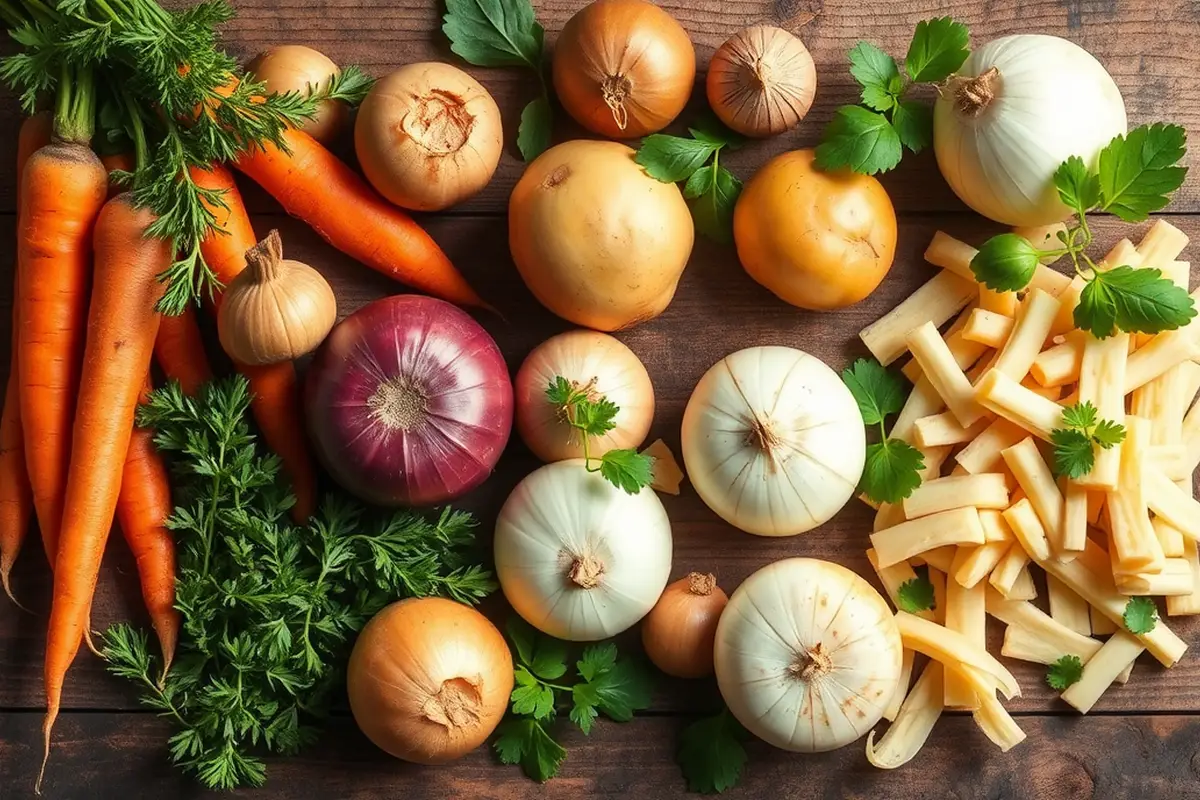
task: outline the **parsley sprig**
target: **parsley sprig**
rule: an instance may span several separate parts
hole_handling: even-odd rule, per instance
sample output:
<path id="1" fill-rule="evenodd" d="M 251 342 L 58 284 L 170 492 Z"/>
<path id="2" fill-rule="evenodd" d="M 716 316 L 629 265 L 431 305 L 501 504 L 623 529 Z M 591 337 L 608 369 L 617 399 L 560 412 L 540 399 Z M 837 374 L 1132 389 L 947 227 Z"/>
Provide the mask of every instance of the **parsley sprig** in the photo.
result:
<path id="1" fill-rule="evenodd" d="M 628 658 L 619 658 L 616 645 L 610 642 L 588 645 L 575 663 L 576 679 L 569 685 L 562 681 L 568 672 L 568 644 L 538 632 L 518 617 L 508 622 L 507 632 L 515 662 L 515 686 L 511 696 L 511 712 L 500 725 L 493 745 L 502 763 L 520 765 L 527 776 L 542 783 L 555 776 L 568 752 L 553 739 L 548 729 L 554 722 L 560 704 L 570 699 L 569 719 L 585 734 L 590 734 L 600 713 L 616 722 L 630 722 L 635 712 L 649 707 L 653 688 L 651 673 L 638 662 Z"/>
<path id="2" fill-rule="evenodd" d="M 710 239 L 727 245 L 733 241 L 733 211 L 742 189 L 742 182 L 720 163 L 721 152 L 726 149 L 737 149 L 745 140 L 712 117 L 705 117 L 689 128 L 690 138 L 659 134 L 650 135 L 644 139 L 634 160 L 644 167 L 650 176 L 664 183 L 685 182 L 683 193 L 691 210 L 697 230 Z"/>
<path id="3" fill-rule="evenodd" d="M 897 605 L 900 610 L 914 614 L 936 609 L 936 604 L 934 586 L 927 576 L 927 571 L 914 578 L 904 581 L 900 586 L 897 593 Z"/>
<path id="4" fill-rule="evenodd" d="M 1053 689 L 1063 691 L 1079 681 L 1082 677 L 1083 671 L 1083 664 L 1078 655 L 1064 655 L 1049 666 L 1046 677 L 1047 684 Z"/>
<path id="5" fill-rule="evenodd" d="M 924 467 L 924 458 L 920 451 L 902 440 L 887 437 L 884 422 L 887 416 L 899 412 L 908 396 L 900 379 L 873 360 L 860 359 L 842 373 L 842 379 L 855 399 L 866 426 L 879 425 L 881 441 L 868 445 L 864 470 L 859 487 L 868 497 L 877 502 L 896 503 L 909 496 L 921 483 L 920 472 Z"/>
<path id="6" fill-rule="evenodd" d="M 676 757 L 686 781 L 689 791 L 705 794 L 720 793 L 736 785 L 740 779 L 747 760 L 744 744 L 749 738 L 749 734 L 727 709 L 723 708 L 719 713 L 696 721 L 688 725 L 680 734 Z"/>
<path id="7" fill-rule="evenodd" d="M 1086 215 L 1098 212 L 1111 213 L 1126 222 L 1140 222 L 1167 205 L 1171 194 L 1182 185 L 1188 169 L 1179 164 L 1186 151 L 1186 132 L 1180 126 L 1157 123 L 1136 128 L 1126 136 L 1117 136 L 1100 153 L 1094 170 L 1078 156 L 1069 157 L 1055 172 L 1054 183 L 1062 202 L 1074 212 L 1074 219 L 1057 235 L 1063 247 L 1040 250 L 1016 234 L 1003 234 L 986 241 L 970 264 L 978 281 L 997 291 L 1020 291 L 1029 284 L 1042 257 L 1068 256 L 1077 274 L 1087 281 L 1073 315 L 1076 326 L 1102 339 L 1119 331 L 1153 333 L 1180 328 L 1196 316 L 1195 304 L 1186 290 L 1163 276 L 1161 270 L 1151 265 L 1136 269 L 1127 265 L 1098 266 L 1086 252 L 1094 238 Z"/>
<path id="8" fill-rule="evenodd" d="M 850 53 L 851 74 L 861 87 L 861 105 L 846 105 L 837 109 L 816 151 L 816 166 L 830 170 L 844 168 L 870 175 L 894 169 L 901 160 L 904 148 L 918 154 L 932 143 L 933 135 L 933 114 L 929 105 L 909 98 L 910 91 L 919 84 L 938 84 L 948 79 L 961 67 L 968 57 L 969 30 L 948 16 L 918 22 L 901 71 L 894 58 L 870 43 L 860 41 Z"/>
<path id="9" fill-rule="evenodd" d="M 1136 635 L 1143 635 L 1152 632 L 1156 626 L 1158 619 L 1157 607 L 1151 597 L 1137 596 L 1129 599 L 1123 614 L 1123 621 L 1127 630 Z"/>
<path id="10" fill-rule="evenodd" d="M 107 629 L 102 641 L 108 671 L 138 683 L 142 703 L 167 718 L 176 730 L 169 740 L 171 759 L 206 786 L 219 789 L 261 785 L 267 777 L 263 754 L 292 754 L 316 739 L 314 721 L 327 713 L 341 683 L 353 635 L 383 606 L 400 597 L 441 595 L 472 604 L 495 588 L 491 575 L 470 559 L 475 544 L 471 514 L 446 510 L 431 520 L 406 510 L 375 518 L 343 498 L 331 495 L 315 518 L 304 526 L 293 526 L 287 512 L 295 500 L 279 482 L 280 459 L 262 453 L 248 424 L 250 396 L 245 378 L 237 377 L 206 385 L 197 397 L 186 396 L 175 382 L 154 392 L 139 413 L 139 423 L 154 428 L 156 445 L 170 460 L 176 509 L 167 523 L 178 543 L 177 601 L 183 624 L 176 658 L 164 678 L 145 632 L 123 623 Z"/>
<path id="11" fill-rule="evenodd" d="M 1077 480 L 1089 474 L 1095 465 L 1095 447 L 1111 449 L 1125 440 L 1126 430 L 1122 424 L 1099 418 L 1098 411 L 1092 403 L 1084 402 L 1063 409 L 1062 416 L 1064 427 L 1055 429 L 1051 432 L 1056 474 Z"/>
<path id="12" fill-rule="evenodd" d="M 589 442 L 592 437 L 602 436 L 615 428 L 619 407 L 606 397 L 595 394 L 592 384 L 580 385 L 557 375 L 550 383 L 546 391 L 547 400 L 559 410 L 564 420 L 579 433 L 584 453 L 585 468 L 590 472 L 599 472 L 602 477 L 629 494 L 636 494 L 653 480 L 653 457 L 639 453 L 634 449 L 616 449 L 607 451 L 598 459 L 592 459 Z M 593 466 L 593 461 L 598 461 L 598 466 Z"/>

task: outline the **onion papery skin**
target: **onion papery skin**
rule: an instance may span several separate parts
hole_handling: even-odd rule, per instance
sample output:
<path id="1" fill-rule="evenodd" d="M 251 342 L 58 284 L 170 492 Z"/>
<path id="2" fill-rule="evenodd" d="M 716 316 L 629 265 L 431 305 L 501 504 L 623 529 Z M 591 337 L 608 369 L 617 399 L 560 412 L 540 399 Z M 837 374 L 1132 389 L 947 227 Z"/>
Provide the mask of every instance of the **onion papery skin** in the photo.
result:
<path id="1" fill-rule="evenodd" d="M 750 732 L 772 745 L 793 752 L 822 752 L 839 748 L 862 737 L 880 720 L 899 682 L 902 660 L 902 642 L 894 616 L 886 601 L 864 579 L 838 564 L 807 558 L 792 558 L 770 564 L 751 575 L 733 594 L 718 623 L 714 656 L 718 687 L 731 712 Z"/>
<path id="2" fill-rule="evenodd" d="M 743 30 L 729 39 L 713 54 L 706 80 L 706 93 L 711 108 L 725 125 L 746 136 L 761 138 L 780 134 L 798 125 L 808 112 L 814 99 L 817 82 L 815 65 L 811 55 L 801 40 L 783 29 L 765 24 Z"/>
<path id="3" fill-rule="evenodd" d="M 314 448 L 330 473 L 344 488 L 372 504 L 391 506 L 424 506 L 451 500 L 479 485 L 490 475 L 510 436 L 513 412 L 513 393 L 505 362 L 493 339 L 467 314 L 446 301 L 418 295 L 397 295 L 369 303 L 336 326 L 315 357 L 306 382 L 306 409 Z"/>

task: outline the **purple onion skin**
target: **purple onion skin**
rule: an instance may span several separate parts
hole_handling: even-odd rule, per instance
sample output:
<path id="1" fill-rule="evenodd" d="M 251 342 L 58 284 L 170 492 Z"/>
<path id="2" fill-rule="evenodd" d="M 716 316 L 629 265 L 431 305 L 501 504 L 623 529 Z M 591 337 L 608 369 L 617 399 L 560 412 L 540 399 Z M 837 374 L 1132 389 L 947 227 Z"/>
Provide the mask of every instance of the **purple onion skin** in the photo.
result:
<path id="1" fill-rule="evenodd" d="M 313 360 L 306 382 L 306 411 L 314 449 L 335 480 L 347 490 L 372 504 L 388 506 L 426 506 L 451 500 L 478 486 L 490 475 L 509 438 L 513 420 L 513 391 L 506 364 L 494 340 L 475 320 L 449 302 L 420 295 L 398 295 L 371 302 L 335 326 Z"/>

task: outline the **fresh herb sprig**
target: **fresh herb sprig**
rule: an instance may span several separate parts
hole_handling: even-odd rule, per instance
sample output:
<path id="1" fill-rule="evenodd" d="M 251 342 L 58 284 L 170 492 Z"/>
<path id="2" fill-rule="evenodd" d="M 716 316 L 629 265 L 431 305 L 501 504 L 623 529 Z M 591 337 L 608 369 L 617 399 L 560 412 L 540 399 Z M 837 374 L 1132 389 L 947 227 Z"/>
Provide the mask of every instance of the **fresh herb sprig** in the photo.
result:
<path id="1" fill-rule="evenodd" d="M 1122 331 L 1133 333 L 1154 333 L 1181 328 L 1197 315 L 1195 303 L 1186 290 L 1165 277 L 1153 265 L 1137 268 L 1121 264 L 1099 266 L 1086 252 L 1094 238 L 1086 215 L 1097 212 L 1111 213 L 1126 222 L 1140 222 L 1169 203 L 1170 195 L 1182 185 L 1188 170 L 1179 164 L 1186 152 L 1186 132 L 1180 126 L 1155 123 L 1136 128 L 1126 136 L 1116 136 L 1100 153 L 1095 170 L 1077 156 L 1070 157 L 1057 169 L 1053 180 L 1061 201 L 1075 213 L 1066 228 L 1057 234 L 1062 247 L 1040 250 L 1017 234 L 1003 234 L 986 241 L 970 264 L 978 280 L 996 291 L 1019 291 L 1028 286 L 1042 257 L 1068 256 L 1076 273 L 1086 281 L 1074 313 L 1075 325 L 1101 339 Z"/>
<path id="2" fill-rule="evenodd" d="M 936 603 L 934 586 L 927 576 L 927 572 L 904 582 L 900 585 L 897 594 L 897 605 L 900 610 L 915 614 L 936 609 Z"/>
<path id="3" fill-rule="evenodd" d="M 705 117 L 689 128 L 690 138 L 659 134 L 645 137 L 634 159 L 652 177 L 664 183 L 684 183 L 683 194 L 689 205 L 697 229 L 703 236 L 727 245 L 733 241 L 733 211 L 742 189 L 742 182 L 720 163 L 722 150 L 739 148 L 744 140 L 713 118 Z"/>
<path id="4" fill-rule="evenodd" d="M 636 494 L 653 481 L 653 457 L 639 453 L 634 449 L 616 449 L 607 451 L 598 460 L 591 457 L 589 440 L 593 437 L 602 436 L 615 428 L 619 407 L 606 397 L 596 394 L 590 384 L 582 386 L 557 375 L 550 383 L 546 391 L 547 400 L 557 408 L 568 425 L 578 431 L 584 453 L 585 468 L 590 472 L 599 472 L 602 477 L 629 494 Z M 593 466 L 593 461 L 598 461 L 598 466 Z"/>
<path id="5" fill-rule="evenodd" d="M 842 373 L 843 381 L 855 399 L 866 426 L 879 425 L 881 441 L 868 445 L 860 488 L 868 497 L 877 502 L 896 503 L 909 496 L 921 483 L 920 472 L 924 467 L 924 457 L 921 452 L 905 441 L 888 437 L 884 423 L 887 416 L 899 412 L 904 404 L 907 394 L 900 379 L 873 360 L 860 359 Z"/>
<path id="6" fill-rule="evenodd" d="M 1137 596 L 1129 599 L 1123 614 L 1123 621 L 1127 630 L 1136 635 L 1143 635 L 1152 632 L 1156 626 L 1158 619 L 1158 612 L 1157 607 L 1151 597 Z"/>
<path id="7" fill-rule="evenodd" d="M 1083 664 L 1078 655 L 1064 655 L 1049 666 L 1047 671 L 1046 682 L 1051 688 L 1061 692 L 1078 682 L 1083 676 Z"/>
<path id="8" fill-rule="evenodd" d="M 577 677 L 569 685 L 563 681 L 568 672 L 568 644 L 538 632 L 515 616 L 508 623 L 507 632 L 515 660 L 515 687 L 512 693 L 510 713 L 500 725 L 493 745 L 502 763 L 520 765 L 527 776 L 542 783 L 555 776 L 568 752 L 553 739 L 548 729 L 554 722 L 561 704 L 570 702 L 568 717 L 585 735 L 591 732 L 600 713 L 617 723 L 632 720 L 634 712 L 649 707 L 653 688 L 651 673 L 635 660 L 618 657 L 616 645 L 610 642 L 588 645 L 574 665 Z"/>
<path id="9" fill-rule="evenodd" d="M 1077 480 L 1089 474 L 1095 466 L 1095 447 L 1110 449 L 1123 442 L 1127 432 L 1122 424 L 1099 418 L 1097 408 L 1091 402 L 1084 402 L 1063 409 L 1062 416 L 1064 427 L 1054 429 L 1051 434 L 1056 474 Z"/>
<path id="10" fill-rule="evenodd" d="M 686 781 L 689 791 L 705 794 L 720 793 L 736 785 L 740 779 L 748 758 L 743 743 L 749 739 L 749 734 L 727 709 L 723 708 L 719 713 L 696 721 L 688 725 L 680 734 L 676 757 Z"/>
<path id="11" fill-rule="evenodd" d="M 292 754 L 316 738 L 313 722 L 325 714 L 341 683 L 352 636 L 380 609 L 399 597 L 441 595 L 472 604 L 496 588 L 491 575 L 470 558 L 475 544 L 471 514 L 447 510 L 431 520 L 406 510 L 375 519 L 344 499 L 329 497 L 316 518 L 302 526 L 291 525 L 287 512 L 294 500 L 279 482 L 280 461 L 260 451 L 248 423 L 250 395 L 244 377 L 207 384 L 196 398 L 184 394 L 176 382 L 154 392 L 139 413 L 139 423 L 155 429 L 155 443 L 171 462 L 176 510 L 167 523 L 178 541 L 177 606 L 184 620 L 176 658 L 165 676 L 148 646 L 146 633 L 124 624 L 109 627 L 102 640 L 108 671 L 139 683 L 142 703 L 168 718 L 177 731 L 168 740 L 172 761 L 213 789 L 262 784 L 267 776 L 262 753 Z"/>
<path id="12" fill-rule="evenodd" d="M 526 105 L 522 112 L 518 132 L 517 145 L 525 161 L 529 162 L 549 148 L 551 142 L 553 115 L 545 72 L 544 28 L 537 22 L 530 0 L 446 0 L 446 12 L 442 29 L 451 42 L 451 50 L 472 65 L 484 67 L 523 66 L 533 70 L 539 79 L 540 95 Z"/>
<path id="13" fill-rule="evenodd" d="M 932 110 L 928 104 L 908 98 L 915 85 L 940 83 L 951 77 L 968 58 L 969 30 L 948 16 L 918 22 L 902 70 L 894 58 L 870 43 L 860 41 L 849 54 L 852 75 L 861 87 L 861 105 L 846 105 L 837 109 L 816 151 L 816 166 L 829 170 L 844 168 L 870 175 L 891 170 L 899 164 L 905 148 L 916 154 L 931 145 L 933 137 Z"/>

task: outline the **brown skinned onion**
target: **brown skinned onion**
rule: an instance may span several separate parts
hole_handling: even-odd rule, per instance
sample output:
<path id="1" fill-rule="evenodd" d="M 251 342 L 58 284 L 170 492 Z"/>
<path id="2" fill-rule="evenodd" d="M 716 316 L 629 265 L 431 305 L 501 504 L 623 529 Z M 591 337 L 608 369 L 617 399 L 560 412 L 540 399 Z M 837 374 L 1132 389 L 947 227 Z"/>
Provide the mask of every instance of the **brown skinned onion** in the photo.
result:
<path id="1" fill-rule="evenodd" d="M 306 95 L 314 89 L 322 87 L 340 70 L 336 63 L 320 52 L 312 48 L 300 45 L 282 45 L 268 49 L 255 58 L 247 67 L 247 72 L 253 75 L 255 80 L 263 82 L 270 92 L 283 93 L 294 91 Z M 336 100 L 325 100 L 314 117 L 304 122 L 301 129 L 320 142 L 327 144 L 337 137 L 347 121 L 349 109 L 346 103 Z"/>
<path id="2" fill-rule="evenodd" d="M 644 0 L 597 0 L 576 13 L 564 27 L 556 43 L 552 71 L 556 94 L 569 114 L 588 129 L 610 138 L 625 139 L 640 137 L 661 130 L 681 113 L 691 94 L 696 69 L 695 52 L 687 33 L 666 11 Z"/>
<path id="3" fill-rule="evenodd" d="M 728 601 L 727 594 L 716 585 L 715 575 L 693 572 L 684 578 L 669 584 L 642 624 L 642 636 L 644 648 L 651 661 L 666 674 L 681 678 L 701 678 L 714 672 L 714 645 L 718 621 Z"/>
<path id="4" fill-rule="evenodd" d="M 396 758 L 423 764 L 438 764 L 452 761 L 483 743 L 503 718 L 513 686 L 513 663 L 507 644 L 495 626 L 472 607 L 441 598 L 400 600 L 379 612 L 360 633 L 348 663 L 347 682 L 349 701 L 357 725 L 372 742 Z"/>
<path id="5" fill-rule="evenodd" d="M 735 131 L 750 137 L 765 137 L 780 134 L 796 126 L 808 112 L 814 99 L 817 78 L 812 56 L 801 40 L 785 30 L 773 26 L 761 25 L 740 31 L 723 44 L 713 55 L 707 76 L 706 89 L 710 105 L 722 122 Z"/>

